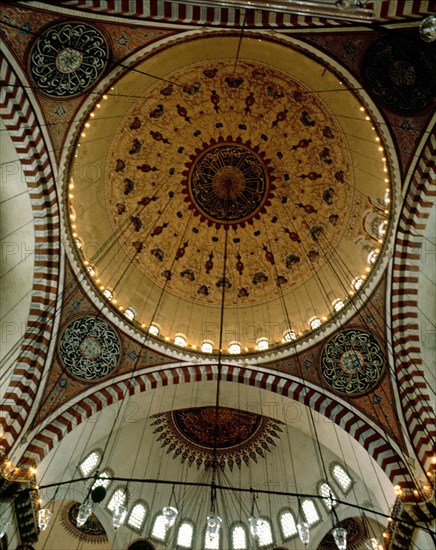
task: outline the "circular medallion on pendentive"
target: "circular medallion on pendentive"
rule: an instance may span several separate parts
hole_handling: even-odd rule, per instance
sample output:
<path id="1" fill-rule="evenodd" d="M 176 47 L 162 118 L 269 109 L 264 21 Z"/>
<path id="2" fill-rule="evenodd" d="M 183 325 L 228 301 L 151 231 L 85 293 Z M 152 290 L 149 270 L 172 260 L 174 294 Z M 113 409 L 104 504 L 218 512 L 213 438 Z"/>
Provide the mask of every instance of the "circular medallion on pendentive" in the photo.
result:
<path id="1" fill-rule="evenodd" d="M 103 34 L 95 27 L 88 24 L 71 22 L 52 25 L 39 35 L 31 46 L 29 57 L 29 69 L 33 80 L 40 91 L 50 96 L 58 98 L 70 97 L 81 93 L 93 85 L 103 73 L 107 65 L 109 57 L 109 47 Z"/>
<path id="2" fill-rule="evenodd" d="M 405 34 L 404 35 L 384 36 L 374 42 L 370 46 L 365 54 L 362 64 L 362 73 L 368 87 L 379 101 L 389 109 L 401 112 L 415 113 L 434 105 L 436 90 L 436 54 L 434 50 L 417 36 Z"/>
<path id="3" fill-rule="evenodd" d="M 119 362 L 121 354 L 121 346 L 119 338 L 110 325 L 101 319 L 93 317 L 82 317 L 71 322 L 64 330 L 60 340 L 59 351 L 60 358 L 68 373 L 79 379 L 87 381 L 94 381 L 105 377 L 114 371 Z"/>
<path id="4" fill-rule="evenodd" d="M 270 193 L 273 188 L 267 161 L 259 150 L 243 143 L 230 141 L 212 143 L 191 157 L 192 162 L 188 164 L 188 169 L 186 182 L 186 191 L 191 206 L 196 214 L 201 216 L 201 220 L 218 225 L 237 225 L 248 222 L 259 215 L 269 203 Z"/>
<path id="5" fill-rule="evenodd" d="M 368 392 L 375 388 L 382 378 L 386 364 L 386 360 L 380 345 L 375 337 L 370 332 L 356 328 L 341 331 L 328 340 L 321 353 L 320 366 L 323 379 L 334 391 L 351 396 L 358 396 Z"/>

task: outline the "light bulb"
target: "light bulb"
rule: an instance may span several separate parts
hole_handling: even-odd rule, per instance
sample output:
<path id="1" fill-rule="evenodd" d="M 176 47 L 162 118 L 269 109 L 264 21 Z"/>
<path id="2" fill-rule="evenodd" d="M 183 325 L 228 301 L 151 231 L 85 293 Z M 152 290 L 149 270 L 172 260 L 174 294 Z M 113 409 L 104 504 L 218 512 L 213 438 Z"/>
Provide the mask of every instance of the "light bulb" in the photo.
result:
<path id="1" fill-rule="evenodd" d="M 44 531 L 48 526 L 52 515 L 52 511 L 51 510 L 47 508 L 43 508 L 38 511 L 38 526 L 41 531 Z"/>
<path id="2" fill-rule="evenodd" d="M 115 509 L 113 513 L 112 522 L 114 529 L 118 529 L 124 522 L 126 518 L 127 514 L 127 510 L 125 506 L 121 505 Z"/>
<path id="3" fill-rule="evenodd" d="M 88 520 L 92 513 L 92 505 L 89 503 L 84 503 L 79 506 L 77 518 L 76 519 L 76 523 L 77 527 L 81 527 L 86 524 L 87 520 Z"/>
<path id="4" fill-rule="evenodd" d="M 347 546 L 347 530 L 341 527 L 338 527 L 333 530 L 333 536 L 336 544 L 339 550 L 346 550 Z"/>
<path id="5" fill-rule="evenodd" d="M 310 539 L 310 528 L 308 523 L 306 522 L 302 522 L 304 523 L 298 523 L 297 525 L 297 529 L 299 537 L 301 541 L 305 545 L 309 543 Z"/>
<path id="6" fill-rule="evenodd" d="M 162 514 L 164 518 L 165 527 L 169 529 L 173 526 L 175 522 L 178 515 L 178 510 L 174 507 L 169 506 L 165 506 L 162 510 Z"/>

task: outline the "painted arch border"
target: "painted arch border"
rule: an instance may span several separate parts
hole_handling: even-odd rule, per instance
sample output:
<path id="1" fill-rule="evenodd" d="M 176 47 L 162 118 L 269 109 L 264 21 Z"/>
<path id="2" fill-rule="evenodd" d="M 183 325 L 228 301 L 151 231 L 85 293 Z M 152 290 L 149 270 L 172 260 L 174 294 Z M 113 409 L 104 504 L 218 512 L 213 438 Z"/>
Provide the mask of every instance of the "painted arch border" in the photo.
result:
<path id="1" fill-rule="evenodd" d="M 406 465 L 396 447 L 388 438 L 384 437 L 381 429 L 377 429 L 347 406 L 331 396 L 307 385 L 303 385 L 298 379 L 272 373 L 265 369 L 249 366 L 243 367 L 225 365 L 221 367 L 221 380 L 253 386 L 293 399 L 324 415 L 354 438 L 357 442 L 361 444 L 382 469 L 393 484 L 399 485 L 407 492 L 415 486 Z M 133 377 L 129 375 L 110 384 L 91 391 L 85 397 L 79 396 L 78 400 L 56 415 L 51 415 L 42 426 L 29 437 L 29 443 L 24 451 L 20 462 L 29 466 L 39 463 L 63 437 L 72 431 L 84 421 L 108 406 L 123 400 L 123 398 L 161 387 L 183 383 L 214 381 L 218 380 L 218 366 L 194 364 L 180 363 L 151 372 L 141 371 Z"/>
<path id="2" fill-rule="evenodd" d="M 397 379 L 399 408 L 403 414 L 406 429 L 421 466 L 425 472 L 429 471 L 434 453 L 434 440 L 436 436 L 435 420 L 427 385 L 422 368 L 422 357 L 419 327 L 419 310 L 418 301 L 420 252 L 423 245 L 422 239 L 431 211 L 436 205 L 435 165 L 436 161 L 436 135 L 434 131 L 435 116 L 427 129 L 429 136 L 424 143 L 418 160 L 404 194 L 404 199 L 395 237 L 395 243 L 392 263 L 390 267 L 391 281 L 390 295 L 386 301 L 389 308 L 390 332 L 392 355 L 390 359 Z"/>
<path id="3" fill-rule="evenodd" d="M 36 399 L 45 367 L 51 360 L 59 319 L 59 306 L 62 293 L 59 286 L 63 270 L 63 259 L 60 234 L 61 228 L 59 203 L 55 175 L 55 161 L 50 156 L 50 150 L 46 144 L 51 142 L 48 135 L 39 124 L 42 116 L 33 93 L 23 89 L 22 85 L 29 82 L 20 69 L 6 43 L 0 40 L 3 47 L 0 57 L 0 71 L 2 75 L 2 87 L 0 97 L 0 113 L 14 145 L 26 180 L 33 216 L 35 240 L 33 285 L 28 319 L 20 350 L 1 405 L 0 426 L 1 434 L 0 443 L 7 451 L 11 449 L 31 416 L 31 409 Z"/>

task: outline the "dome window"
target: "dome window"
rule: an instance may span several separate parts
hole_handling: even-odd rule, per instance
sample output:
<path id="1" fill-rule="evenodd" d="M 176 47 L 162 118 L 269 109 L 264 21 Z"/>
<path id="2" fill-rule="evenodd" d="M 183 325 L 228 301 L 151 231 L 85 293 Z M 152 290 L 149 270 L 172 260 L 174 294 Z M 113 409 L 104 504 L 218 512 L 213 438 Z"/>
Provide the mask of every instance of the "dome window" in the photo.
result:
<path id="1" fill-rule="evenodd" d="M 332 474 L 335 480 L 344 492 L 346 494 L 351 487 L 352 483 L 352 479 L 344 469 L 343 467 L 337 464 L 333 467 Z"/>
<path id="2" fill-rule="evenodd" d="M 103 294 L 110 302 L 113 298 L 113 294 L 109 289 L 105 289 L 104 291 L 103 289 Z"/>
<path id="3" fill-rule="evenodd" d="M 236 355 L 241 353 L 241 346 L 239 342 L 233 341 L 234 342 L 230 342 L 229 345 L 228 350 L 230 354 Z"/>
<path id="4" fill-rule="evenodd" d="M 177 539 L 177 546 L 182 548 L 186 548 L 188 549 L 192 548 L 193 536 L 193 527 L 191 523 L 187 522 L 183 522 L 180 526 L 178 530 Z"/>
<path id="5" fill-rule="evenodd" d="M 338 299 L 334 301 L 332 305 L 335 312 L 338 312 L 343 309 L 344 305 L 345 305 L 343 301 L 340 299 Z"/>
<path id="6" fill-rule="evenodd" d="M 374 250 L 369 253 L 367 260 L 369 264 L 373 264 L 376 262 L 378 255 L 378 253 Z"/>
<path id="7" fill-rule="evenodd" d="M 175 338 L 174 339 L 174 344 L 180 347 L 185 347 L 187 343 L 186 337 L 182 334 L 176 334 Z"/>
<path id="8" fill-rule="evenodd" d="M 281 531 L 284 539 L 289 539 L 293 537 L 298 533 L 294 516 L 290 511 L 286 511 L 281 513 L 279 518 Z"/>
<path id="9" fill-rule="evenodd" d="M 148 332 L 153 336 L 159 336 L 160 332 L 160 328 L 155 324 L 151 324 L 149 327 Z"/>
<path id="10" fill-rule="evenodd" d="M 127 520 L 127 524 L 131 527 L 140 532 L 144 524 L 147 511 L 145 506 L 141 503 L 137 503 L 132 509 Z"/>
<path id="11" fill-rule="evenodd" d="M 201 351 L 204 353 L 212 353 L 213 351 L 213 343 L 209 341 L 203 341 L 201 345 Z"/>
<path id="12" fill-rule="evenodd" d="M 130 321 L 132 321 L 134 320 L 136 316 L 136 312 L 135 311 L 132 307 L 128 307 L 124 312 L 125 317 Z"/>
<path id="13" fill-rule="evenodd" d="M 264 351 L 268 349 L 269 347 L 268 339 L 266 337 L 262 337 L 257 340 L 257 349 L 260 351 Z"/>
<path id="14" fill-rule="evenodd" d="M 242 525 L 238 525 L 233 527 L 231 534 L 232 550 L 247 550 L 247 535 L 245 530 Z"/>
<path id="15" fill-rule="evenodd" d="M 90 475 L 94 472 L 97 467 L 100 460 L 100 455 L 97 451 L 93 451 L 80 463 L 79 468 L 80 471 L 83 476 L 86 477 Z"/>
<path id="16" fill-rule="evenodd" d="M 117 509 L 126 504 L 127 496 L 124 490 L 122 489 L 116 489 L 113 494 L 108 504 L 107 505 L 108 510 L 112 512 L 112 513 Z"/>
<path id="17" fill-rule="evenodd" d="M 291 329 L 288 329 L 284 331 L 283 336 L 284 340 L 288 342 L 295 341 L 297 337 L 296 336 L 295 332 Z"/>
<path id="18" fill-rule="evenodd" d="M 320 327 L 321 325 L 322 324 L 320 319 L 319 318 L 315 318 L 310 321 L 310 326 L 311 330 L 314 330 Z"/>
<path id="19" fill-rule="evenodd" d="M 320 485 L 319 489 L 319 493 L 320 495 L 323 499 L 324 504 L 329 511 L 334 507 L 337 505 L 337 500 L 336 496 L 328 483 L 325 482 Z"/>
<path id="20" fill-rule="evenodd" d="M 309 499 L 307 499 L 303 501 L 302 506 L 303 512 L 306 519 L 307 523 L 311 526 L 317 523 L 320 519 L 320 517 L 313 501 Z"/>
<path id="21" fill-rule="evenodd" d="M 360 289 L 362 286 L 364 282 L 365 281 L 361 278 L 355 278 L 352 283 L 353 287 L 356 291 Z"/>

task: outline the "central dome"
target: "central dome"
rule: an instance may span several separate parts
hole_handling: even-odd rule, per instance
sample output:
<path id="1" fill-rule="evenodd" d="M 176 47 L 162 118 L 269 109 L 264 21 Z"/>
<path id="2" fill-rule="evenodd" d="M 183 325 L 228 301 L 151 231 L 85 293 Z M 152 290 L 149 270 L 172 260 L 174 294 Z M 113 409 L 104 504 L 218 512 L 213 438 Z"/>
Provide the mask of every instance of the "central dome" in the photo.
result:
<path id="1" fill-rule="evenodd" d="M 368 254 L 374 262 L 379 253 L 380 227 L 385 231 L 386 161 L 375 125 L 357 99 L 325 65 L 282 41 L 244 38 L 237 66 L 233 58 L 239 41 L 234 37 L 203 36 L 180 39 L 173 45 L 158 48 L 133 71 L 125 74 L 91 115 L 83 129 L 72 172 L 74 191 L 70 204 L 73 237 L 97 286 L 118 310 L 130 309 L 129 316 L 147 330 L 152 323 L 169 342 L 182 334 L 191 346 L 200 347 L 205 340 L 217 347 L 222 299 L 225 287 L 223 350 L 236 340 L 245 351 L 255 351 L 259 338 L 266 338 L 270 344 L 306 335 L 314 318 L 323 324 L 332 314 L 335 300 L 344 305 L 369 274 Z M 340 97 L 324 92 L 342 86 Z"/>

